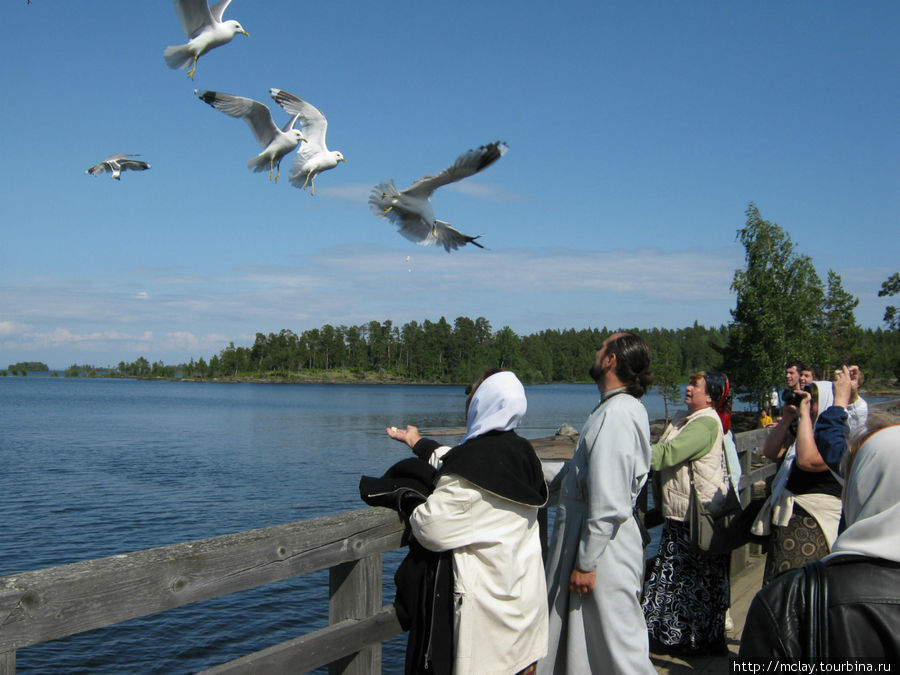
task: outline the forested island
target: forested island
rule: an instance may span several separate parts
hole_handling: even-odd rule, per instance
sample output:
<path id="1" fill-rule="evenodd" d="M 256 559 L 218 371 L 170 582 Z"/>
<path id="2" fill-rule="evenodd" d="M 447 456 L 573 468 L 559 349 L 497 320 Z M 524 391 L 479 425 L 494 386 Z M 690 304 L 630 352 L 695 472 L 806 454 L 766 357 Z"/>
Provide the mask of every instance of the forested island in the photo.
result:
<path id="1" fill-rule="evenodd" d="M 49 368 L 48 365 L 41 362 L 33 361 L 26 361 L 8 365 L 6 373 L 7 372 L 14 375 L 18 374 L 24 376 L 31 372 L 49 372 Z"/>

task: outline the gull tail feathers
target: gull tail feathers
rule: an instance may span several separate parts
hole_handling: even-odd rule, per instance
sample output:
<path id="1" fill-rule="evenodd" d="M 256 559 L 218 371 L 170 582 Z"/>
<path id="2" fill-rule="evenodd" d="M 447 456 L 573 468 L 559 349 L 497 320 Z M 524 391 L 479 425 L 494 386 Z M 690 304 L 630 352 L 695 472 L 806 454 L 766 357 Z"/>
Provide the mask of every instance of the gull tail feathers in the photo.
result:
<path id="1" fill-rule="evenodd" d="M 164 51 L 164 58 L 169 68 L 174 69 L 184 69 L 193 62 L 193 54 L 187 45 L 168 46 Z"/>
<path id="2" fill-rule="evenodd" d="M 380 217 L 384 217 L 385 210 L 392 206 L 391 199 L 401 196 L 392 179 L 390 179 L 376 185 L 371 191 L 368 202 L 372 211 Z"/>
<path id="3" fill-rule="evenodd" d="M 261 154 L 248 160 L 247 163 L 247 168 L 255 172 L 269 171 L 269 158 Z"/>
<path id="4" fill-rule="evenodd" d="M 289 175 L 289 182 L 294 186 L 301 189 L 309 188 L 310 180 L 310 176 L 308 171 L 299 170 L 292 170 Z"/>

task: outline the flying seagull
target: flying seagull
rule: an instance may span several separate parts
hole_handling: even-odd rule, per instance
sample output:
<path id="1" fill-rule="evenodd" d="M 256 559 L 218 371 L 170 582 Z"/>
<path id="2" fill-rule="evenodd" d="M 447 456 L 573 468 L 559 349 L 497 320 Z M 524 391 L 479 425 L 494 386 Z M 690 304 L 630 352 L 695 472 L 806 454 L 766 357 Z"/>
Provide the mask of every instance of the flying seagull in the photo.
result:
<path id="1" fill-rule="evenodd" d="M 310 188 L 310 194 L 314 195 L 314 179 L 319 173 L 334 168 L 342 161 L 347 162 L 341 152 L 328 150 L 326 143 L 327 121 L 325 117 L 316 107 L 288 92 L 278 89 L 270 89 L 270 93 L 275 101 L 288 113 L 299 116 L 304 141 L 299 147 L 290 172 L 290 182 L 301 189 Z"/>
<path id="2" fill-rule="evenodd" d="M 173 0 L 176 13 L 189 42 L 183 45 L 169 46 L 164 50 L 164 57 L 168 66 L 173 69 L 184 69 L 191 63 L 191 67 L 187 74 L 193 81 L 198 58 L 212 49 L 228 43 L 238 33 L 249 36 L 240 23 L 234 20 L 223 21 L 223 13 L 232 0 L 221 0 L 211 7 L 207 5 L 207 0 Z"/>
<path id="3" fill-rule="evenodd" d="M 448 253 L 468 243 L 485 248 L 475 240 L 481 235 L 473 237 L 463 234 L 445 222 L 435 218 L 430 198 L 433 192 L 441 186 L 461 180 L 478 172 L 491 165 L 507 152 L 508 148 L 506 143 L 498 141 L 461 154 L 451 166 L 435 176 L 425 176 L 403 191 L 398 191 L 392 179 L 374 186 L 369 198 L 370 207 L 375 214 L 393 222 L 403 237 L 424 246 L 442 245 Z"/>
<path id="4" fill-rule="evenodd" d="M 121 172 L 128 170 L 137 171 L 143 171 L 151 168 L 149 163 L 143 161 L 130 159 L 128 158 L 139 156 L 131 154 L 112 154 L 103 161 L 88 168 L 85 173 L 95 176 L 99 175 L 105 172 L 110 172 L 113 179 L 120 180 Z"/>
<path id="5" fill-rule="evenodd" d="M 293 128 L 301 115 L 296 114 L 286 123 L 283 129 L 279 129 L 274 122 L 269 108 L 264 104 L 252 99 L 219 92 L 195 90 L 195 94 L 202 100 L 214 108 L 230 116 L 243 119 L 250 127 L 258 143 L 264 149 L 261 153 L 247 162 L 247 167 L 256 172 L 264 171 L 268 167 L 270 180 L 275 172 L 274 180 L 277 184 L 280 173 L 280 163 L 283 157 L 294 149 L 304 138 L 300 130 Z"/>

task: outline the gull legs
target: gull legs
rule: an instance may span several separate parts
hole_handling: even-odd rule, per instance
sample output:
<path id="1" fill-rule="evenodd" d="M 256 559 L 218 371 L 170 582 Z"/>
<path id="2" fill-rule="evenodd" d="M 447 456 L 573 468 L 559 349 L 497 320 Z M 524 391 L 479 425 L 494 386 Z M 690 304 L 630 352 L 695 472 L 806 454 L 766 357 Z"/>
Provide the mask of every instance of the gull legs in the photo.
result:
<path id="1" fill-rule="evenodd" d="M 314 181 L 315 173 L 311 171 L 307 174 L 306 179 L 301 189 L 305 189 L 309 184 L 310 190 L 310 194 L 313 195 L 315 194 L 314 189 Z"/>
<path id="2" fill-rule="evenodd" d="M 191 68 L 186 75 L 193 81 L 195 73 L 199 56 L 200 55 L 195 55 L 193 59 L 193 63 Z"/>
<path id="3" fill-rule="evenodd" d="M 273 178 L 273 172 L 275 171 L 274 162 L 274 157 L 270 161 L 270 171 L 268 177 L 271 181 Z M 277 173 L 275 173 L 274 182 L 277 184 L 280 174 L 280 162 L 279 164 L 279 169 Z"/>

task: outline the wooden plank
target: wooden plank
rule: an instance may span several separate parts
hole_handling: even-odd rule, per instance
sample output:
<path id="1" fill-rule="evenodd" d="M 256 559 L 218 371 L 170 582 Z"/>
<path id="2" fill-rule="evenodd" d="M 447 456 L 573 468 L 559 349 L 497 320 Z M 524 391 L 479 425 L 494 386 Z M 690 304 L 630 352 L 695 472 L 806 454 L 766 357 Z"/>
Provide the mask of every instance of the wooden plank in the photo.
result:
<path id="1" fill-rule="evenodd" d="M 382 604 L 382 560 L 380 554 L 330 568 L 329 577 L 329 624 L 334 625 L 346 620 L 360 620 L 377 613 Z M 379 642 L 348 655 L 329 665 L 329 675 L 365 675 L 381 672 L 381 646 Z"/>
<path id="2" fill-rule="evenodd" d="M 0 653 L 90 630 L 194 602 L 209 599 L 399 548 L 403 526 L 394 510 L 369 508 L 320 518 L 50 568 L 0 578 Z"/>
<path id="3" fill-rule="evenodd" d="M 7 652 L 0 652 L 0 675 L 15 675 L 16 667 L 16 651 L 9 651 Z"/>
<path id="4" fill-rule="evenodd" d="M 397 619 L 393 605 L 384 607 L 376 614 L 360 621 L 348 620 L 339 623 L 204 671 L 200 675 L 267 675 L 273 673 L 284 675 L 304 673 L 331 663 L 345 655 L 349 645 L 358 645 L 380 643 L 403 632 Z"/>

